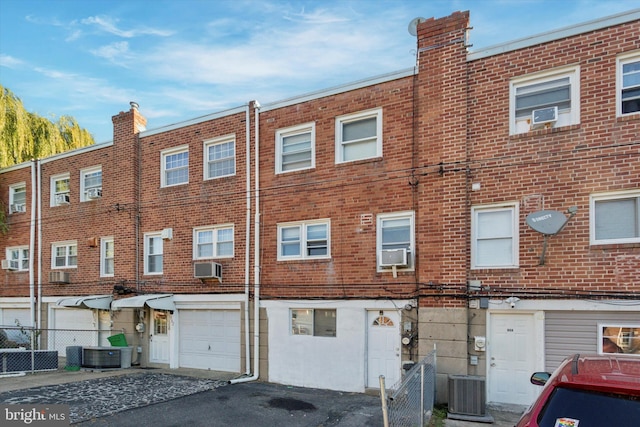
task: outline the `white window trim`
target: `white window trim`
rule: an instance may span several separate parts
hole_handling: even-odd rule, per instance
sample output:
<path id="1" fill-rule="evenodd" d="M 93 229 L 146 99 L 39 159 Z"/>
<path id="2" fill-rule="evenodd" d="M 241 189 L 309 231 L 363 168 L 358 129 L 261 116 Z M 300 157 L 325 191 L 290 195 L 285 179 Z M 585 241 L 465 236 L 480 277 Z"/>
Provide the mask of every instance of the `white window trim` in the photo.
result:
<path id="1" fill-rule="evenodd" d="M 580 123 L 580 66 L 570 66 L 532 74 L 516 78 L 511 80 L 509 90 L 509 131 L 510 135 L 522 134 L 528 132 L 532 129 L 518 131 L 515 114 L 516 106 L 516 89 L 520 87 L 524 87 L 535 84 L 555 80 L 562 78 L 569 77 L 571 88 L 571 111 L 567 113 L 559 112 L 559 116 L 564 114 L 568 117 L 565 124 L 558 124 L 554 127 L 561 127 L 574 125 Z"/>
<path id="2" fill-rule="evenodd" d="M 60 180 L 65 180 L 65 179 L 69 181 L 69 187 L 71 186 L 70 177 L 69 173 L 60 174 L 54 175 L 50 177 L 50 206 L 53 207 L 59 206 L 63 206 L 65 204 L 60 204 L 56 203 L 56 196 L 57 196 L 55 183 Z M 71 201 L 70 194 L 70 187 L 67 193 L 58 193 L 61 194 L 69 194 L 69 204 Z"/>
<path id="3" fill-rule="evenodd" d="M 100 277 L 113 277 L 115 272 L 115 264 L 114 267 L 114 273 L 105 273 L 106 263 L 106 246 L 109 242 L 114 246 L 114 237 L 102 237 L 100 245 Z M 114 247 L 114 260 L 115 258 L 115 245 Z"/>
<path id="4" fill-rule="evenodd" d="M 5 251 L 5 259 L 9 260 L 13 260 L 11 257 L 11 252 L 16 251 L 18 251 L 20 255 L 17 261 L 18 261 L 18 268 L 14 270 L 16 271 L 21 272 L 29 271 L 29 270 L 28 266 L 26 269 L 22 268 L 23 261 L 24 259 L 21 255 L 24 250 L 28 250 L 26 251 L 29 252 L 29 246 L 27 245 L 23 245 L 21 246 L 17 246 L 7 247 Z M 28 262 L 28 257 L 27 260 Z"/>
<path id="5" fill-rule="evenodd" d="M 80 170 L 80 201 L 82 202 L 89 201 L 93 201 L 93 199 L 89 199 L 86 194 L 87 189 L 86 187 L 85 180 L 87 175 L 93 173 L 98 172 L 102 172 L 102 165 L 97 165 L 99 166 L 95 166 L 88 168 Z M 100 185 L 100 191 L 102 188 L 102 181 Z M 95 187 L 90 187 L 93 188 Z"/>
<path id="6" fill-rule="evenodd" d="M 310 169 L 315 169 L 315 122 L 311 122 L 277 130 L 275 135 L 276 145 L 276 168 L 275 173 L 278 174 Z M 297 135 L 306 133 L 310 133 L 310 140 L 311 162 L 310 166 L 296 169 L 286 170 L 286 171 L 282 169 L 283 165 L 282 162 L 284 153 L 283 152 L 283 138 Z"/>
<path id="7" fill-rule="evenodd" d="M 628 63 L 640 62 L 640 51 L 633 51 L 635 52 L 626 53 L 618 57 L 616 61 L 616 117 L 626 117 L 634 115 L 640 114 L 640 111 L 630 113 L 622 114 L 622 101 L 623 79 L 622 66 Z"/>
<path id="8" fill-rule="evenodd" d="M 144 233 L 144 275 L 162 275 L 164 271 L 164 243 L 162 240 L 162 232 L 150 232 L 148 233 Z M 159 238 L 162 243 L 162 253 L 161 253 L 163 260 L 161 267 L 161 271 L 157 272 L 150 272 L 149 269 L 148 257 L 152 254 L 149 253 L 149 242 L 150 238 L 155 238 Z M 159 255 L 158 253 L 153 255 Z"/>
<path id="9" fill-rule="evenodd" d="M 382 125 L 383 121 L 383 112 L 382 108 L 378 108 L 351 114 L 340 116 L 335 118 L 335 160 L 336 164 L 353 162 L 358 161 L 382 157 L 383 153 L 382 133 L 383 129 Z M 376 155 L 372 157 L 369 157 L 352 160 L 344 160 L 343 157 L 342 130 L 342 124 L 348 122 L 352 122 L 369 118 L 372 117 L 376 117 Z"/>
<path id="10" fill-rule="evenodd" d="M 20 188 L 24 188 L 25 190 L 25 199 L 24 204 L 26 209 L 27 200 L 26 199 L 26 192 L 27 188 L 25 182 L 19 182 L 17 183 L 11 184 L 9 187 L 9 213 L 13 213 L 11 211 L 11 206 L 15 204 L 16 204 L 14 199 L 15 197 L 16 189 Z"/>
<path id="11" fill-rule="evenodd" d="M 306 260 L 331 259 L 331 223 L 330 219 L 316 219 L 318 220 L 299 221 L 295 222 L 279 223 L 277 226 L 277 261 L 298 260 Z M 310 256 L 306 254 L 307 244 L 307 227 L 311 225 L 316 225 L 319 224 L 323 224 L 327 226 L 327 254 L 319 256 Z M 293 227 L 300 227 L 301 231 L 300 236 L 301 254 L 294 256 L 286 256 L 282 255 L 282 249 L 281 230 L 284 228 L 291 228 Z"/>
<path id="12" fill-rule="evenodd" d="M 509 202 L 500 204 L 472 206 L 471 219 L 471 269 L 510 269 L 519 267 L 519 202 Z M 477 240 L 476 236 L 478 231 L 477 226 L 477 219 L 476 215 L 478 212 L 497 211 L 502 211 L 504 210 L 510 210 L 512 214 L 512 257 L 513 263 L 506 265 L 477 265 Z"/>
<path id="13" fill-rule="evenodd" d="M 187 167 L 187 181 L 174 184 L 166 184 L 166 173 L 167 171 L 165 167 L 166 161 L 166 157 L 172 155 L 184 153 L 184 152 L 189 153 L 189 145 L 184 145 L 179 147 L 175 147 L 161 151 L 160 159 L 161 165 L 160 164 L 161 176 L 161 187 L 173 187 L 181 185 L 185 185 L 189 183 L 189 168 L 190 158 Z"/>
<path id="14" fill-rule="evenodd" d="M 631 328 L 640 329 L 640 323 L 617 323 L 601 322 L 597 324 L 598 331 L 597 332 L 597 354 L 614 354 L 616 353 L 603 353 L 603 330 L 606 328 Z M 640 354 L 628 353 L 617 353 L 619 354 L 623 354 L 626 356 L 640 357 Z"/>
<path id="15" fill-rule="evenodd" d="M 595 204 L 597 201 L 612 200 L 626 198 L 640 198 L 640 189 L 638 190 L 634 190 L 611 192 L 590 195 L 589 216 L 590 240 L 590 245 L 604 245 L 615 244 L 636 243 L 640 242 L 640 237 L 627 238 L 621 239 L 606 239 L 596 240 Z"/>
<path id="16" fill-rule="evenodd" d="M 235 254 L 235 233 L 234 224 L 220 224 L 213 226 L 207 226 L 197 227 L 193 229 L 193 260 L 221 259 L 228 258 L 233 258 Z M 219 255 L 217 252 L 217 231 L 221 230 L 223 229 L 230 229 L 232 233 L 233 239 L 232 241 L 233 245 L 232 255 Z M 197 238 L 199 233 L 204 231 L 213 231 L 213 255 L 210 257 L 198 257 L 198 242 Z"/>
<path id="17" fill-rule="evenodd" d="M 329 338 L 331 339 L 337 337 L 338 318 L 338 312 L 337 308 L 326 308 L 315 307 L 311 308 L 289 308 L 289 334 L 293 336 L 298 336 L 320 338 Z M 335 327 L 336 327 L 334 335 L 326 335 L 316 334 L 316 325 L 315 318 L 316 310 L 331 311 L 335 312 Z M 300 330 L 296 334 L 293 322 L 293 311 L 298 311 L 307 310 L 311 310 L 312 313 L 311 318 L 310 333 L 304 334 Z"/>
<path id="18" fill-rule="evenodd" d="M 203 146 L 203 180 L 213 180 L 236 175 L 237 167 L 236 159 L 237 157 L 237 149 L 236 138 L 235 134 L 227 135 L 215 138 L 204 141 Z M 209 177 L 208 152 L 208 148 L 211 146 L 218 145 L 232 142 L 234 145 L 234 154 L 233 158 L 234 164 L 234 172 L 231 174 Z"/>
<path id="19" fill-rule="evenodd" d="M 74 268 L 77 268 L 79 254 L 78 253 L 78 248 L 77 241 L 73 240 L 65 241 L 53 242 L 51 245 L 51 269 L 54 270 Z M 64 266 L 55 266 L 56 252 L 56 248 L 61 247 L 66 247 L 68 248 L 75 245 L 76 249 L 76 264 L 74 265 L 68 264 L 69 258 L 69 252 L 67 248 L 65 264 Z"/>
<path id="20" fill-rule="evenodd" d="M 397 212 L 382 214 L 378 214 L 376 219 L 377 223 L 376 228 L 376 262 L 377 272 L 389 272 L 391 269 L 381 267 L 380 255 L 382 250 L 382 222 L 385 220 L 406 218 L 410 218 L 410 247 L 407 254 L 408 262 L 408 267 L 397 267 L 398 270 L 407 271 L 415 271 L 415 211 L 401 211 Z"/>

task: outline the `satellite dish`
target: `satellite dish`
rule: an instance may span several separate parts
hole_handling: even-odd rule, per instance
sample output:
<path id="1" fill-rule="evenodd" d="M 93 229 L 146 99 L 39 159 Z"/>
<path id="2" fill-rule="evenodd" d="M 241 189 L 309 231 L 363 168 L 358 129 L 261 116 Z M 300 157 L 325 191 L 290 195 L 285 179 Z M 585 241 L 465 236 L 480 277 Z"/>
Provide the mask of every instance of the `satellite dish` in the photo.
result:
<path id="1" fill-rule="evenodd" d="M 419 24 L 426 21 L 426 19 L 422 17 L 416 17 L 409 23 L 408 28 L 408 32 L 413 36 L 417 36 L 417 28 L 418 24 Z"/>
<path id="2" fill-rule="evenodd" d="M 545 235 L 555 235 L 562 229 L 568 220 L 566 216 L 562 212 L 549 210 L 543 210 L 541 211 L 533 212 L 526 217 L 526 223 L 534 230 Z"/>

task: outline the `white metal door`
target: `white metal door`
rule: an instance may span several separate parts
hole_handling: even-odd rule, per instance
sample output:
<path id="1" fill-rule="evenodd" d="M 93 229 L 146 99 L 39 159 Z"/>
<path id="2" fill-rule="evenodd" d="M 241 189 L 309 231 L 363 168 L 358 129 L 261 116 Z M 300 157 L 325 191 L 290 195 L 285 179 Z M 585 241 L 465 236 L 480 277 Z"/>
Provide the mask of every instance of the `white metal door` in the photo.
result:
<path id="1" fill-rule="evenodd" d="M 536 344 L 534 316 L 530 314 L 512 314 L 491 314 L 490 325 L 490 336 L 488 349 L 490 357 L 488 369 L 488 401 L 500 403 L 528 405 L 536 398 L 536 386 L 532 385 L 529 380 L 536 367 Z"/>
<path id="2" fill-rule="evenodd" d="M 169 363 L 169 334 L 170 316 L 169 312 L 152 310 L 152 327 L 150 337 L 150 347 L 149 362 L 154 363 Z"/>
<path id="3" fill-rule="evenodd" d="M 400 321 L 399 315 L 396 311 L 390 310 L 373 310 L 368 312 L 367 321 L 368 319 L 367 362 L 367 387 L 374 388 L 380 388 L 379 376 L 384 374 L 385 380 L 385 388 L 390 388 L 400 380 L 401 360 L 400 333 L 399 325 Z"/>

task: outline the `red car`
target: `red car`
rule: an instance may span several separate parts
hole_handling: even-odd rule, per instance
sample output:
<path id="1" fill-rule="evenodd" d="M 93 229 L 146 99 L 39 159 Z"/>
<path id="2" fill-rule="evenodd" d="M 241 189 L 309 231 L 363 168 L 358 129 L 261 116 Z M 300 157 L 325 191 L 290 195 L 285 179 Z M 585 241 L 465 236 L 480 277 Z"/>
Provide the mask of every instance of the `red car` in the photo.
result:
<path id="1" fill-rule="evenodd" d="M 565 359 L 554 373 L 539 372 L 532 374 L 531 383 L 545 386 L 536 401 L 527 409 L 517 424 L 517 427 L 640 427 L 640 357 L 615 354 L 605 355 L 576 355 Z"/>

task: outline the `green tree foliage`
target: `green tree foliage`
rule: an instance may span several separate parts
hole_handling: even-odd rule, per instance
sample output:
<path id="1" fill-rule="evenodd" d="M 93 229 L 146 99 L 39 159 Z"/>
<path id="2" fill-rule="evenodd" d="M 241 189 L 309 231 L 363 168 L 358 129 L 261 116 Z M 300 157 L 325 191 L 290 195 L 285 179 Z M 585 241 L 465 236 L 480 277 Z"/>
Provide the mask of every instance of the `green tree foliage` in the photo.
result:
<path id="1" fill-rule="evenodd" d="M 92 136 L 87 130 L 80 127 L 73 117 L 67 116 L 62 116 L 55 123 L 47 119 L 26 111 L 21 100 L 8 89 L 0 85 L 0 168 L 17 164 L 34 159 L 42 158 L 74 149 L 94 144 L 94 140 Z"/>

